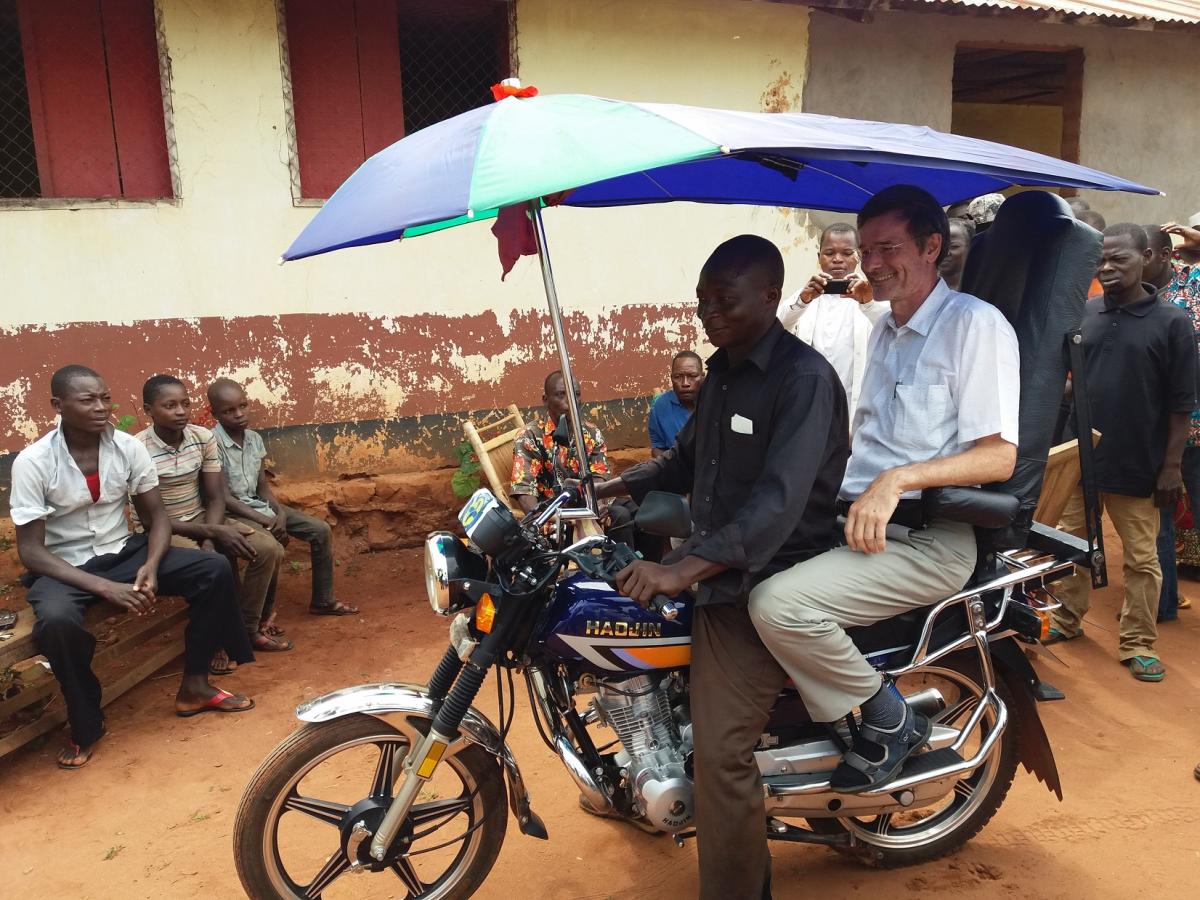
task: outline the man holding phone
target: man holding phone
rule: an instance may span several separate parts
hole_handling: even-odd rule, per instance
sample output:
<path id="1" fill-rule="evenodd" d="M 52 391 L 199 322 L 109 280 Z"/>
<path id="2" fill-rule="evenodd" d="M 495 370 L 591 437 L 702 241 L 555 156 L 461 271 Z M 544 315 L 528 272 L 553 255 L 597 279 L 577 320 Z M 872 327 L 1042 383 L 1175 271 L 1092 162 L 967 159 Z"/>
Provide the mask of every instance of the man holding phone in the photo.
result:
<path id="1" fill-rule="evenodd" d="M 822 232 L 818 255 L 819 269 L 801 290 L 780 302 L 778 317 L 784 326 L 819 352 L 832 364 L 845 389 L 851 413 L 857 405 L 866 356 L 866 345 L 874 322 L 890 310 L 889 304 L 874 301 L 869 282 L 857 271 L 859 260 L 857 229 L 849 223 L 839 222 L 829 226 Z"/>

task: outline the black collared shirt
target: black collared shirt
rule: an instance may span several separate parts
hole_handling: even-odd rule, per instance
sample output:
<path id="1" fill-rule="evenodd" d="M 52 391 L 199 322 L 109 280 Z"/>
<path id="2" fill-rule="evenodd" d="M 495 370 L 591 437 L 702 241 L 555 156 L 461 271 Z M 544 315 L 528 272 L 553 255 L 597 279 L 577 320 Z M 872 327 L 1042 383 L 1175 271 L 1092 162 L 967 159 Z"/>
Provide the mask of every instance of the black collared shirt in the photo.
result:
<path id="1" fill-rule="evenodd" d="M 741 364 L 731 369 L 724 349 L 708 359 L 708 375 L 700 391 L 695 412 L 666 454 L 627 470 L 621 477 L 634 498 L 639 501 L 652 489 L 690 495 L 695 531 L 685 544 L 666 559 L 670 563 L 690 554 L 728 566 L 728 570 L 700 584 L 698 604 L 745 602 L 749 590 L 760 581 L 835 545 L 835 503 L 849 453 L 848 418 L 845 392 L 832 366 L 819 353 L 775 323 Z"/>
<path id="2" fill-rule="evenodd" d="M 1146 286 L 1151 296 L 1122 307 L 1111 306 L 1102 295 L 1087 301 L 1082 322 L 1087 387 L 1093 427 L 1102 434 L 1095 456 L 1098 490 L 1141 498 L 1153 494 L 1165 455 L 1169 414 L 1190 412 L 1197 407 L 1197 351 L 1190 318 L 1184 310 L 1160 301 L 1151 284 Z"/>

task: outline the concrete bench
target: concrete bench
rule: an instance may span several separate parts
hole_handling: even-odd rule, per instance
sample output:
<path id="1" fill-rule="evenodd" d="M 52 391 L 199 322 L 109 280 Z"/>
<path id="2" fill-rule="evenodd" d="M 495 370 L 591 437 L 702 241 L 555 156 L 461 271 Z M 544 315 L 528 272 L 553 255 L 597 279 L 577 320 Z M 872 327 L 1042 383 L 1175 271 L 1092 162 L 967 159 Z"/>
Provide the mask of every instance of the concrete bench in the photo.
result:
<path id="1" fill-rule="evenodd" d="M 183 654 L 182 625 L 187 620 L 187 605 L 181 598 L 161 598 L 151 613 L 141 617 L 126 614 L 103 602 L 93 605 L 84 616 L 87 626 L 98 639 L 93 665 L 103 687 L 102 705 L 107 705 L 158 670 Z M 21 599 L 7 597 L 5 606 L 18 611 L 19 619 L 12 631 L 13 636 L 0 644 L 0 758 L 66 722 L 66 710 L 57 682 L 45 661 L 38 653 L 32 635 L 35 619 L 32 609 Z"/>

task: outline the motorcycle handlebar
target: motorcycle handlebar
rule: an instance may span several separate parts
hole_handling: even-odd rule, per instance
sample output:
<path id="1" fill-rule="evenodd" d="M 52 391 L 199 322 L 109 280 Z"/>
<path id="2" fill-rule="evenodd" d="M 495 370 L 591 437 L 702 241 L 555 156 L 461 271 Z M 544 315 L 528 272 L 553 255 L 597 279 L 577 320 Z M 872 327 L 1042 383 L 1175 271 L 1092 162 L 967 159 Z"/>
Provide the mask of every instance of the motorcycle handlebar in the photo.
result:
<path id="1" fill-rule="evenodd" d="M 664 619 L 671 622 L 677 618 L 680 610 L 680 605 L 676 603 L 664 594 L 657 594 L 649 601 L 649 608 L 660 615 Z"/>

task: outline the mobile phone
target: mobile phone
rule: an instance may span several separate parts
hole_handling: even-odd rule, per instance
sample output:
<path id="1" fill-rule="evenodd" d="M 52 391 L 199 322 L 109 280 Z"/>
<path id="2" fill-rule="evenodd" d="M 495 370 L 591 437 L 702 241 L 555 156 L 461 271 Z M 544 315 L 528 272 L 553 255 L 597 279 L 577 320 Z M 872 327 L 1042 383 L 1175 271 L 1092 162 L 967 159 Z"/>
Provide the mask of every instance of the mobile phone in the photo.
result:
<path id="1" fill-rule="evenodd" d="M 833 279 L 826 282 L 822 293 L 827 294 L 840 295 L 848 293 L 849 288 L 849 279 Z"/>

